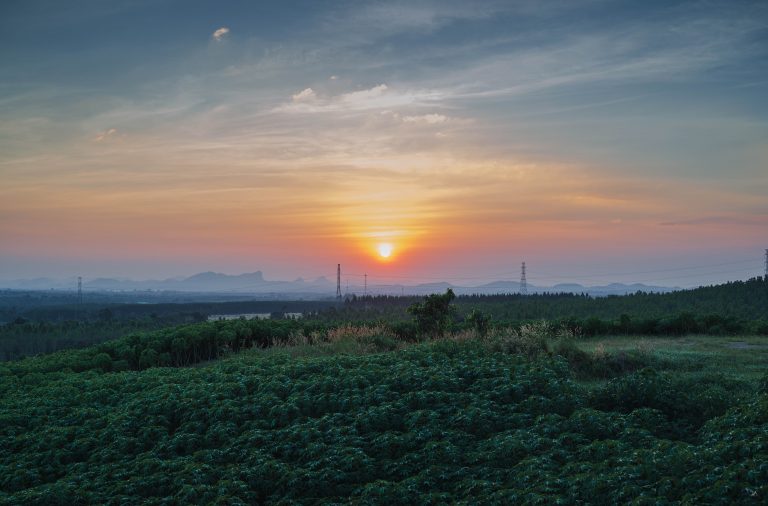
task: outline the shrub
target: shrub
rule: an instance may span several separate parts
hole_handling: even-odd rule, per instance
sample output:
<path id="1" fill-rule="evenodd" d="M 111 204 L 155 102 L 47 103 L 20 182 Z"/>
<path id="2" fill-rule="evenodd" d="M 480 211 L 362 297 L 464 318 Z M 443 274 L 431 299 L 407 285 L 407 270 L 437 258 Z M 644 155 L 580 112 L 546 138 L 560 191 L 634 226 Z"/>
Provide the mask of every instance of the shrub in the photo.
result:
<path id="1" fill-rule="evenodd" d="M 455 306 L 451 303 L 455 298 L 454 292 L 449 287 L 444 294 L 434 294 L 427 296 L 423 302 L 414 304 L 406 310 L 414 316 L 415 322 L 419 332 L 422 336 L 437 337 L 443 335 L 452 317 L 455 313 Z"/>
<path id="2" fill-rule="evenodd" d="M 519 329 L 509 327 L 493 329 L 487 335 L 485 339 L 492 349 L 506 353 L 524 355 L 528 357 L 534 357 L 548 353 L 547 340 L 552 334 L 553 329 L 544 321 L 522 325 Z"/>
<path id="3" fill-rule="evenodd" d="M 418 328 L 414 321 L 400 321 L 395 323 L 390 324 L 390 328 L 399 341 L 414 342 L 418 340 Z"/>
<path id="4" fill-rule="evenodd" d="M 346 324 L 328 331 L 326 338 L 327 342 L 332 343 L 337 343 L 345 341 L 350 341 L 365 345 L 373 351 L 390 351 L 396 349 L 399 345 L 397 337 L 393 331 L 383 324 L 371 325 L 373 326 Z"/>
<path id="5" fill-rule="evenodd" d="M 149 348 L 142 351 L 139 360 L 139 369 L 145 369 L 157 366 L 159 362 L 159 358 L 158 353 L 153 349 Z"/>
<path id="6" fill-rule="evenodd" d="M 490 317 L 481 311 L 474 309 L 467 317 L 467 321 L 471 326 L 475 330 L 482 336 L 487 335 L 490 327 Z"/>

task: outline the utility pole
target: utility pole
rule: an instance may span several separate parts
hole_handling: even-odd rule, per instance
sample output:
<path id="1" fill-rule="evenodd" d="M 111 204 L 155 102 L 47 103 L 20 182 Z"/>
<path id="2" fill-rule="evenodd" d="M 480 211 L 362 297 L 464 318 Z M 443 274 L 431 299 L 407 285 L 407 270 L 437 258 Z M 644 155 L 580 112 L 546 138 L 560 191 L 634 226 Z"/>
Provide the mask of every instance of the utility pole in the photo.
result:
<path id="1" fill-rule="evenodd" d="M 526 268 L 526 264 L 524 260 L 522 263 L 521 269 L 520 288 L 520 294 L 523 295 L 527 295 L 528 293 L 527 287 Z"/>
<path id="2" fill-rule="evenodd" d="M 764 281 L 768 282 L 768 249 L 766 249 L 765 252 L 765 272 Z"/>
<path id="3" fill-rule="evenodd" d="M 364 295 L 367 296 L 367 273 L 365 273 L 364 276 Z"/>
<path id="4" fill-rule="evenodd" d="M 77 309 L 78 319 L 82 318 L 82 277 L 78 275 L 77 296 L 77 305 L 78 303 Z"/>
<path id="5" fill-rule="evenodd" d="M 337 279 L 336 296 L 337 300 L 341 300 L 342 299 L 341 286 L 341 281 L 340 279 L 341 275 L 340 264 L 337 264 Z"/>

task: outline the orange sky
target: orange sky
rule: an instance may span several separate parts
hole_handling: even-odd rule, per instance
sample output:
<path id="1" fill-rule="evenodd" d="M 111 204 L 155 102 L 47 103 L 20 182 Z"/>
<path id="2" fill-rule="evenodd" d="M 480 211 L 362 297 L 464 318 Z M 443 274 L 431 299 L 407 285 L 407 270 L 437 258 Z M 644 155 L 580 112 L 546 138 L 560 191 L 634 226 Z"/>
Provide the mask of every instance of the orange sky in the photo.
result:
<path id="1" fill-rule="evenodd" d="M 542 283 L 608 272 L 658 271 L 690 265 L 754 261 L 722 276 L 672 280 L 692 283 L 760 274 L 768 224 L 768 116 L 765 71 L 754 61 L 764 61 L 765 49 L 752 43 L 765 9 L 718 2 L 636 18 L 618 6 L 565 5 L 528 11 L 493 3 L 394 4 L 390 9 L 363 2 L 295 13 L 275 5 L 272 13 L 200 9 L 197 21 L 160 8 L 151 16 L 164 30 L 121 32 L 129 17 L 140 27 L 150 15 L 138 5 L 42 19 L 21 7 L 8 10 L 2 68 L 6 79 L 0 94 L 0 279 L 43 276 L 130 276 L 136 278 L 182 276 L 209 269 L 229 273 L 263 270 L 269 279 L 332 276 L 339 261 L 348 273 L 412 280 L 475 278 L 480 282 L 515 277 L 523 259 Z M 392 256 L 383 262 L 376 250 L 381 242 L 392 244 Z M 90 31 L 95 18 L 103 29 Z"/>

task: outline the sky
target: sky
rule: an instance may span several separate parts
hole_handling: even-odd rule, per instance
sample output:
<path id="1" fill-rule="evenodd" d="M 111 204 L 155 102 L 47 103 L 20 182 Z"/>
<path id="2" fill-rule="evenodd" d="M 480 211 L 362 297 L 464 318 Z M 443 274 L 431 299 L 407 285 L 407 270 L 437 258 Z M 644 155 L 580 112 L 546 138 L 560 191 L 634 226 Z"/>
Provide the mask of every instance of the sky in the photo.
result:
<path id="1" fill-rule="evenodd" d="M 531 284 L 633 282 L 671 286 L 693 286 L 762 275 L 768 239 L 768 1 L 402 1 L 208 1 L 186 0 L 69 1 L 7 0 L 0 4 L 0 279 L 83 276 L 164 278 L 211 270 L 232 274 L 262 270 L 267 279 L 334 277 L 337 262 L 351 283 L 367 272 L 370 282 L 414 283 L 441 280 L 470 284 L 518 278 L 524 260 Z"/>

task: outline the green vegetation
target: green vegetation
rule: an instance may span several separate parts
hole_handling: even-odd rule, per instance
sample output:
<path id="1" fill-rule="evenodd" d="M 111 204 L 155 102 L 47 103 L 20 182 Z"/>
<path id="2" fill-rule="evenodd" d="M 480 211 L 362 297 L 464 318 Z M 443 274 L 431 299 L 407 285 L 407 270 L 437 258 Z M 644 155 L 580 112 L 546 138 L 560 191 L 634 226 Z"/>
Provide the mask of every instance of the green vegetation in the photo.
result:
<path id="1" fill-rule="evenodd" d="M 640 293 L 623 296 L 593 297 L 586 295 L 562 294 L 538 294 L 523 296 L 517 294 L 497 295 L 458 296 L 455 302 L 458 317 L 453 326 L 461 326 L 473 311 L 479 311 L 498 325 L 516 326 L 542 319 L 566 326 L 588 336 L 603 335 L 672 335 L 703 334 L 723 335 L 754 334 L 768 335 L 768 283 L 760 277 L 749 280 L 662 294 Z M 413 297 L 398 297 L 381 296 L 357 298 L 348 301 L 342 309 L 331 308 L 320 315 L 329 321 L 361 321 L 381 319 L 391 322 L 403 322 L 411 319 L 406 309 L 420 299 Z"/>
<path id="2" fill-rule="evenodd" d="M 423 302 L 414 304 L 407 309 L 408 313 L 413 314 L 418 332 L 423 335 L 434 337 L 442 335 L 451 321 L 452 317 L 455 312 L 455 307 L 451 304 L 455 297 L 454 293 L 450 288 L 443 294 L 434 294 L 427 296 Z"/>
<path id="3" fill-rule="evenodd" d="M 83 303 L 78 305 L 77 292 L 0 290 L 0 322 L 8 323 L 20 318 L 34 322 L 97 321 L 103 318 L 104 311 L 108 310 L 114 320 L 139 320 L 150 319 L 162 321 L 167 325 L 193 322 L 212 314 L 264 313 L 281 312 L 313 312 L 337 305 L 335 300 L 316 301 L 308 300 L 253 300 L 253 295 L 183 293 L 179 292 L 87 292 L 83 294 Z"/>
<path id="4" fill-rule="evenodd" d="M 19 334 L 113 332 L 120 336 L 91 346 L 2 363 L 0 372 L 0 504 L 269 504 L 606 503 L 759 504 L 768 500 L 768 337 L 701 336 L 700 316 L 677 317 L 666 337 L 632 335 L 634 317 L 622 314 L 598 332 L 577 317 L 505 323 L 491 305 L 470 308 L 450 291 L 414 302 L 408 311 L 413 320 L 346 322 L 351 307 L 301 320 L 238 320 L 194 323 L 158 329 L 103 315 L 98 321 L 64 324 L 16 322 L 3 330 Z"/>
<path id="5" fill-rule="evenodd" d="M 266 313 L 278 315 L 288 312 L 304 313 L 305 318 L 329 328 L 345 324 L 368 325 L 377 322 L 387 324 L 400 340 L 412 340 L 416 335 L 427 336 L 473 328 L 483 335 L 493 328 L 519 327 L 543 319 L 582 336 L 642 335 L 646 336 L 719 335 L 768 335 L 768 284 L 759 277 L 752 280 L 665 294 L 639 293 L 627 296 L 595 297 L 569 294 L 468 296 L 434 295 L 424 299 L 413 297 L 353 297 L 341 304 L 334 300 L 318 301 L 265 301 L 241 300 L 204 303 L 194 298 L 202 295 L 183 295 L 194 299 L 181 303 L 167 303 L 182 294 L 88 294 L 82 307 L 72 303 L 73 294 L 60 293 L 0 291 L 0 327 L 0 361 L 66 349 L 80 348 L 141 331 L 149 331 L 171 326 L 205 321 L 212 314 Z M 135 303 L 140 296 L 159 302 L 148 304 Z M 115 303 L 124 299 L 133 303 Z"/>
<path id="6" fill-rule="evenodd" d="M 721 375 L 742 379 L 756 384 L 762 376 L 768 372 L 768 336 L 736 337 L 689 335 L 684 337 L 661 337 L 619 336 L 582 339 L 572 343 L 592 357 L 600 357 L 622 359 L 627 363 L 634 357 L 644 357 L 644 365 L 653 365 L 656 369 L 672 369 L 679 375 L 694 376 L 698 374 Z"/>
<path id="7" fill-rule="evenodd" d="M 31 322 L 20 319 L 5 325 L 0 325 L 0 361 L 18 360 L 19 358 L 68 349 L 82 348 L 140 331 L 155 330 L 166 327 L 169 323 L 156 319 L 132 320 L 116 320 L 108 317 L 110 313 L 105 312 L 102 319 L 94 321 L 68 321 L 59 323 L 41 322 Z"/>
<path id="8" fill-rule="evenodd" d="M 750 338 L 729 348 L 729 339 L 704 337 L 584 339 L 568 328 L 536 322 L 515 327 L 484 326 L 485 316 L 475 314 L 470 327 L 420 343 L 416 341 L 438 333 L 428 324 L 420 337 L 400 338 L 401 325 L 330 325 L 317 321 L 237 321 L 203 323 L 134 334 L 94 346 L 0 365 L 0 504 L 135 504 L 140 503 L 287 504 L 352 503 L 356 504 L 509 503 L 764 503 L 768 498 L 768 377 L 758 375 L 768 364 L 767 338 Z M 448 300 L 435 317 L 452 311 Z"/>

